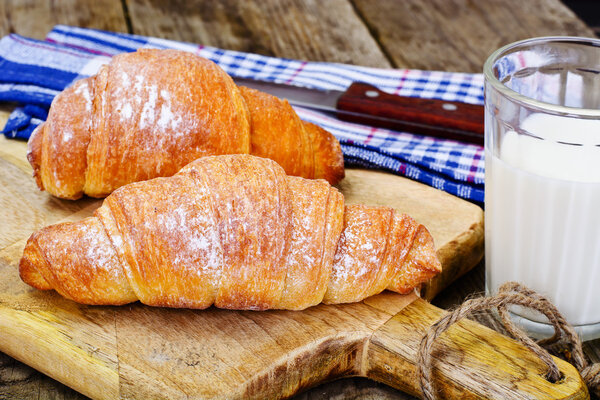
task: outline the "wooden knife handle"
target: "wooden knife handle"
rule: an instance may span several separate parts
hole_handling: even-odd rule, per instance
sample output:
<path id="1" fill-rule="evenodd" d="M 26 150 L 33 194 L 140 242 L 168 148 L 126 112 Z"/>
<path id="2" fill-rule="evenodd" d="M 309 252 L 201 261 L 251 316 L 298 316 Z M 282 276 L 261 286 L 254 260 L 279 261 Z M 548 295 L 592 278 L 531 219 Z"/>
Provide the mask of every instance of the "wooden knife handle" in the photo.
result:
<path id="1" fill-rule="evenodd" d="M 342 94 L 337 103 L 338 117 L 343 120 L 396 130 L 483 145 L 484 119 L 484 106 L 456 102 L 400 96 L 389 94 L 369 84 L 355 82 Z"/>
<path id="2" fill-rule="evenodd" d="M 589 399 L 588 391 L 577 370 L 565 361 L 554 358 L 564 378 L 553 384 L 543 378 L 548 368 L 531 351 L 519 343 L 471 320 L 462 320 L 439 337 L 433 349 L 434 366 L 433 375 L 439 399 Z M 401 311 L 374 333 L 367 348 L 366 363 L 363 367 L 367 377 L 397 388 L 418 397 L 422 396 L 417 377 L 417 354 L 421 338 L 428 328 L 443 315 L 444 311 L 418 298 Z"/>

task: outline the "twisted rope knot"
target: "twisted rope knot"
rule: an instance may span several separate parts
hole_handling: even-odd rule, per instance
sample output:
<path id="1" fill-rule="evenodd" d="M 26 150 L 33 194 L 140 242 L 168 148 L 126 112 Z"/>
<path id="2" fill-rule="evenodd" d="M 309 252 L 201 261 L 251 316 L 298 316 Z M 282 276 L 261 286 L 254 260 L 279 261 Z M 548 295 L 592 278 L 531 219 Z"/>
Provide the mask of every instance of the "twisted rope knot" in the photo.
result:
<path id="1" fill-rule="evenodd" d="M 583 368 L 580 373 L 584 381 L 592 393 L 597 396 L 600 396 L 600 363 L 596 363 Z"/>
<path id="2" fill-rule="evenodd" d="M 500 287 L 497 296 L 475 298 L 466 301 L 460 306 L 440 319 L 430 327 L 421 341 L 418 356 L 418 375 L 424 398 L 428 400 L 432 400 L 436 398 L 432 377 L 432 360 L 431 353 L 435 340 L 452 325 L 474 312 L 497 308 L 506 331 L 514 338 L 520 341 L 540 358 L 548 367 L 546 378 L 551 382 L 556 382 L 562 378 L 562 374 L 549 352 L 540 346 L 552 344 L 562 339 L 571 347 L 571 362 L 577 369 L 591 392 L 600 397 L 600 363 L 590 365 L 585 358 L 582 348 L 581 340 L 573 328 L 550 301 L 538 293 L 516 282 L 507 282 Z M 509 305 L 517 305 L 535 310 L 546 316 L 554 328 L 554 335 L 549 338 L 536 342 L 529 337 L 512 322 L 508 310 Z"/>

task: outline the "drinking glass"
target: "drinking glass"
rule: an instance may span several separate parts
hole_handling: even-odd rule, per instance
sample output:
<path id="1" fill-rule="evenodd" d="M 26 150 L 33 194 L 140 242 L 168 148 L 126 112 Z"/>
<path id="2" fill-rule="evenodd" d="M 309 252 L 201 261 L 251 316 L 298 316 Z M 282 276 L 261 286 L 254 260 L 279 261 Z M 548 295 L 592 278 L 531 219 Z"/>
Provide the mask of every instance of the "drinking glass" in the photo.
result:
<path id="1" fill-rule="evenodd" d="M 485 87 L 485 220 L 486 293 L 493 294 L 505 281 L 517 281 L 547 296 L 586 340 L 600 337 L 600 40 L 570 37 L 543 37 L 520 41 L 501 48 L 491 55 L 484 65 Z M 512 308 L 513 317 L 533 336 L 548 336 L 553 331 L 541 314 L 518 308 Z"/>

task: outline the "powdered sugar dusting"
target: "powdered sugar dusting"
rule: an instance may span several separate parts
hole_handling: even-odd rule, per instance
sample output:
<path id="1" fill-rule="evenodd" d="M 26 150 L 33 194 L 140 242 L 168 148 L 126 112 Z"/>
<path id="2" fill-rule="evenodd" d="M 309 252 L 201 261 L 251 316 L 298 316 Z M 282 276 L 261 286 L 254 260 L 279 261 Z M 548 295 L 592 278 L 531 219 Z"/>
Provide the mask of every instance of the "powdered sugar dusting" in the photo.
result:
<path id="1" fill-rule="evenodd" d="M 121 114 L 123 118 L 129 119 L 132 117 L 132 113 L 133 113 L 132 107 L 130 103 L 125 103 L 121 109 Z"/>
<path id="2" fill-rule="evenodd" d="M 141 97 L 136 92 L 136 96 L 132 96 L 132 80 L 129 74 L 124 70 L 120 70 L 116 75 L 113 90 L 113 94 L 111 97 L 112 107 L 118 114 L 121 122 L 130 121 L 134 115 L 134 110 L 141 108 Z"/>
<path id="3" fill-rule="evenodd" d="M 140 92 L 142 89 L 143 84 L 145 79 L 143 75 L 136 75 L 135 79 L 135 83 L 134 88 L 136 92 Z"/>
<path id="4" fill-rule="evenodd" d="M 114 233 L 111 238 L 112 242 L 115 247 L 120 247 L 124 244 L 123 243 L 122 235 Z"/>
<path id="5" fill-rule="evenodd" d="M 128 222 L 127 232 L 123 232 L 123 237 L 119 238 L 111 232 L 113 243 L 124 241 L 130 245 L 131 256 L 138 261 L 130 265 L 131 269 L 128 276 L 134 291 L 143 304 L 178 307 L 203 308 L 210 306 L 214 301 L 223 266 L 223 248 L 220 238 L 219 226 L 209 200 L 211 196 L 207 188 L 192 179 L 179 175 L 168 178 L 159 178 L 132 184 L 121 188 L 113 194 L 123 206 L 123 211 Z"/>
<path id="6" fill-rule="evenodd" d="M 160 129 L 165 130 L 169 128 L 174 131 L 178 130 L 179 125 L 182 121 L 182 117 L 179 115 L 175 115 L 171 108 L 171 98 L 169 92 L 165 90 L 161 90 L 161 96 L 164 101 L 162 105 L 160 115 L 157 124 Z M 175 133 L 180 136 L 183 132 L 180 131 Z"/>
<path id="7" fill-rule="evenodd" d="M 60 285 L 57 289 L 61 294 L 78 292 L 82 298 L 77 301 L 93 299 L 97 291 L 102 292 L 107 284 L 117 287 L 124 284 L 124 278 L 121 267 L 116 254 L 101 224 L 97 218 L 91 217 L 63 228 L 70 231 L 67 235 L 60 231 L 50 230 L 40 239 L 47 258 Z"/>
<path id="8" fill-rule="evenodd" d="M 359 244 L 362 239 L 350 229 L 346 229 L 343 233 L 334 261 L 334 266 L 332 273 L 331 281 L 334 281 L 338 285 L 345 286 L 351 278 L 357 280 L 365 276 L 369 270 L 369 265 L 362 261 L 359 253 L 362 248 L 373 249 L 372 243 L 367 243 L 363 245 Z"/>
<path id="9" fill-rule="evenodd" d="M 160 117 L 159 117 L 157 122 L 156 123 L 160 129 L 164 130 L 170 125 L 172 126 L 177 124 L 173 116 L 173 112 L 172 112 L 170 107 L 165 104 L 163 104 L 160 109 Z"/>
<path id="10" fill-rule="evenodd" d="M 381 215 L 382 209 L 363 206 L 351 206 L 346 208 L 345 225 L 334 259 L 333 269 L 326 296 L 328 302 L 349 302 L 362 300 L 362 294 L 369 290 L 375 279 L 382 264 L 385 246 L 389 220 Z"/>
<path id="11" fill-rule="evenodd" d="M 139 123 L 140 130 L 155 123 L 155 113 L 156 103 L 158 96 L 158 89 L 156 85 L 151 85 L 153 86 L 146 87 L 148 94 L 148 99 L 144 104 L 141 113 Z"/>
<path id="12" fill-rule="evenodd" d="M 85 108 L 87 112 L 90 112 L 92 108 L 92 103 L 91 96 L 87 79 L 79 81 L 78 85 L 74 92 L 76 92 L 74 93 L 83 97 L 85 102 Z"/>
<path id="13" fill-rule="evenodd" d="M 84 224 L 82 227 L 83 235 L 81 239 L 87 246 L 86 257 L 90 260 L 94 260 L 93 266 L 97 269 L 105 270 L 111 277 L 117 278 L 118 273 L 116 267 L 118 263 L 116 258 L 116 254 L 110 245 L 104 232 L 100 231 L 97 225 Z"/>
<path id="14" fill-rule="evenodd" d="M 170 241 L 170 245 L 177 249 L 172 255 L 173 269 L 188 269 L 200 277 L 205 277 L 210 274 L 212 280 L 219 278 L 223 259 L 223 252 L 215 222 L 212 215 L 205 210 L 199 208 L 197 202 L 199 193 L 195 193 L 196 201 L 180 202 L 176 207 L 158 215 L 156 221 L 161 231 L 165 232 L 163 237 Z"/>
<path id="15" fill-rule="evenodd" d="M 125 71 L 121 71 L 121 83 L 123 87 L 126 87 L 130 86 L 130 80 L 129 76 Z"/>
<path id="16" fill-rule="evenodd" d="M 69 141 L 73 138 L 73 132 L 70 126 L 64 126 L 63 130 L 62 131 L 62 142 L 65 143 Z"/>
<path id="17" fill-rule="evenodd" d="M 287 270 L 285 287 L 278 307 L 283 308 L 302 309 L 320 303 L 326 287 L 326 281 L 329 277 L 329 267 L 331 260 L 324 259 L 325 249 L 330 244 L 325 241 L 326 215 L 329 186 L 321 184 L 316 181 L 306 181 L 299 178 L 288 178 L 292 208 L 291 238 L 285 263 Z"/>
<path id="18" fill-rule="evenodd" d="M 174 98 L 169 84 L 165 85 L 162 77 L 155 77 L 151 75 L 146 75 L 148 71 L 138 69 L 126 64 L 116 66 L 109 82 L 111 86 L 110 105 L 112 110 L 119 118 L 124 134 L 139 134 L 139 142 L 143 148 L 143 154 L 149 154 L 156 153 L 156 149 L 164 149 L 170 146 L 174 138 L 178 138 L 186 134 L 184 123 L 185 116 L 181 114 L 182 105 L 180 100 Z M 164 162 L 161 157 L 157 157 L 156 163 L 160 164 Z M 157 165 L 157 172 L 161 170 L 161 165 Z M 154 164 L 141 162 L 141 165 Z"/>

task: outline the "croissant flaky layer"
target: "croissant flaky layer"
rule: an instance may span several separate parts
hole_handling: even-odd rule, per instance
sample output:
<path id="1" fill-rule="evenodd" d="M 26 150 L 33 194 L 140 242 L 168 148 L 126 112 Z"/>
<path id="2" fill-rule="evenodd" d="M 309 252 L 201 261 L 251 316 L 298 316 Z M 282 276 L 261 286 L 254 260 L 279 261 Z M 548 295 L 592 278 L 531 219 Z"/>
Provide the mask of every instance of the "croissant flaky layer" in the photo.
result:
<path id="1" fill-rule="evenodd" d="M 113 192 L 93 216 L 79 222 L 53 225 L 34 233 L 27 242 L 20 264 L 20 275 L 25 282 L 39 289 L 54 289 L 65 297 L 86 304 L 124 304 L 138 300 L 147 305 L 168 307 L 205 308 L 213 305 L 230 309 L 303 309 L 322 302 L 337 303 L 356 302 L 387 289 L 406 294 L 442 270 L 429 232 L 407 215 L 399 214 L 390 208 L 355 205 L 345 206 L 342 194 L 323 180 L 310 180 L 286 175 L 283 169 L 272 160 L 246 155 L 225 155 L 201 158 L 189 164 L 174 176 L 129 184 Z"/>
<path id="2" fill-rule="evenodd" d="M 51 106 L 47 121 L 35 130 L 28 143 L 28 159 L 34 170 L 34 176 L 39 187 L 58 197 L 76 199 L 85 194 L 95 197 L 104 197 L 117 188 L 126 184 L 162 176 L 171 176 L 188 163 L 202 156 L 224 154 L 251 154 L 276 160 L 288 174 L 308 178 L 322 178 L 334 184 L 344 177 L 343 157 L 339 143 L 330 133 L 317 126 L 301 120 L 287 102 L 262 92 L 237 86 L 229 76 L 213 62 L 188 52 L 173 50 L 142 49 L 136 52 L 117 55 L 94 76 L 79 80 L 56 97 Z"/>

